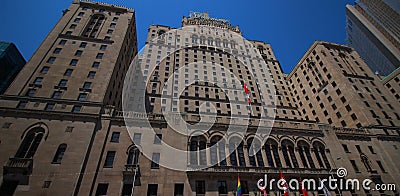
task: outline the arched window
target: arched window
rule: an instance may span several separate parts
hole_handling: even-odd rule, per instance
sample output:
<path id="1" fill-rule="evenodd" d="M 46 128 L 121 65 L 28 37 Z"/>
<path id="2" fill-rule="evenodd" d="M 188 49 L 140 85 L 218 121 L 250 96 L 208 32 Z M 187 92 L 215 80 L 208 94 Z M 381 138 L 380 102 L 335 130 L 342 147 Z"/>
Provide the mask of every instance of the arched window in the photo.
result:
<path id="1" fill-rule="evenodd" d="M 216 39 L 215 42 L 217 47 L 220 47 L 221 45 L 221 40 L 220 39 Z"/>
<path id="2" fill-rule="evenodd" d="M 282 152 L 287 166 L 291 168 L 294 167 L 294 168 L 298 168 L 298 163 L 294 153 L 294 147 L 293 143 L 288 140 L 284 140 L 281 145 L 282 147 Z"/>
<path id="3" fill-rule="evenodd" d="M 193 44 L 197 44 L 197 38 L 198 40 L 197 36 L 193 35 L 192 38 L 192 42 Z"/>
<path id="4" fill-rule="evenodd" d="M 128 155 L 126 164 L 129 165 L 136 165 L 138 164 L 139 154 L 140 151 L 139 150 L 135 145 L 131 145 L 128 150 L 127 153 Z"/>
<path id="5" fill-rule="evenodd" d="M 265 144 L 265 151 L 269 167 L 282 167 L 282 166 L 278 152 L 278 144 L 273 140 L 269 139 Z"/>
<path id="6" fill-rule="evenodd" d="M 208 39 L 208 45 L 211 46 L 213 45 L 213 40 L 210 36 Z"/>
<path id="7" fill-rule="evenodd" d="M 320 142 L 315 142 L 313 146 L 313 150 L 319 164 L 321 168 L 323 168 L 330 169 L 331 167 L 328 159 L 325 152 L 325 146 Z"/>
<path id="8" fill-rule="evenodd" d="M 202 36 L 200 38 L 200 44 L 205 45 L 206 43 L 206 38 Z"/>
<path id="9" fill-rule="evenodd" d="M 67 144 L 60 144 L 53 159 L 52 163 L 55 164 L 61 164 L 62 159 L 65 153 L 67 146 Z"/>
<path id="10" fill-rule="evenodd" d="M 304 168 L 315 168 L 314 161 L 313 163 L 312 157 L 310 151 L 309 145 L 305 142 L 304 141 L 300 141 L 298 144 L 298 150 L 301 160 L 303 164 Z"/>
<path id="11" fill-rule="evenodd" d="M 243 143 L 240 139 L 235 137 L 235 138 L 230 139 L 229 144 L 229 149 L 231 153 L 230 156 L 231 165 L 233 166 L 237 166 L 239 165 L 243 167 L 246 167 L 244 154 L 243 147 Z"/>
<path id="12" fill-rule="evenodd" d="M 259 50 L 260 54 L 264 54 L 264 47 L 260 45 L 256 48 Z"/>
<path id="13" fill-rule="evenodd" d="M 261 146 L 261 144 L 259 140 L 252 138 L 247 141 L 247 145 L 248 153 L 249 157 L 250 165 L 254 167 L 264 167 L 264 163 L 262 155 Z"/>
<path id="14" fill-rule="evenodd" d="M 85 29 L 82 36 L 87 37 L 93 38 L 97 38 L 98 35 L 100 30 L 102 27 L 105 20 L 105 16 L 102 14 L 96 14 L 92 15 L 90 20 Z"/>
<path id="15" fill-rule="evenodd" d="M 198 136 L 191 138 L 190 145 L 190 164 L 193 165 L 207 165 L 206 152 L 207 143 L 205 138 L 201 136 Z"/>
<path id="16" fill-rule="evenodd" d="M 15 156 L 17 158 L 32 158 L 34 155 L 44 135 L 45 131 L 44 129 L 40 127 L 37 127 L 27 132 Z"/>
<path id="17" fill-rule="evenodd" d="M 211 164 L 212 166 L 216 165 L 225 166 L 226 164 L 225 144 L 224 140 L 220 137 L 220 136 L 216 136 L 212 138 L 210 144 L 210 156 Z"/>
<path id="18" fill-rule="evenodd" d="M 159 30 L 158 32 L 158 36 L 161 36 L 166 33 L 165 32 L 164 30 Z"/>

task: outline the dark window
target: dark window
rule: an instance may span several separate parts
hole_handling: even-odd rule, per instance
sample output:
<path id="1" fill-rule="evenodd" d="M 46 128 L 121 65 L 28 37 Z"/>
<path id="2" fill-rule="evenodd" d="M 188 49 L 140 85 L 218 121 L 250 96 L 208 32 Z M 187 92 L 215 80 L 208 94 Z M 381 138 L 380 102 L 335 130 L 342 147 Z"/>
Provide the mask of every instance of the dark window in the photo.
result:
<path id="1" fill-rule="evenodd" d="M 71 67 L 72 66 L 76 66 L 78 62 L 78 60 L 76 59 L 72 59 L 70 62 Z"/>
<path id="2" fill-rule="evenodd" d="M 152 157 L 151 166 L 152 169 L 158 169 L 159 167 L 160 153 L 153 153 Z"/>
<path id="3" fill-rule="evenodd" d="M 125 196 L 130 196 L 132 195 L 132 191 L 133 185 L 131 184 L 125 184 L 123 185 L 122 194 L 120 195 Z"/>
<path id="4" fill-rule="evenodd" d="M 148 196 L 157 196 L 158 192 L 158 184 L 148 184 L 147 195 Z"/>
<path id="5" fill-rule="evenodd" d="M 111 38 L 109 36 L 105 36 L 104 40 L 109 41 Z"/>
<path id="6" fill-rule="evenodd" d="M 183 196 L 184 190 L 184 184 L 175 184 L 174 189 L 174 196 Z"/>
<path id="7" fill-rule="evenodd" d="M 87 77 L 91 79 L 93 79 L 95 76 L 96 72 L 95 71 L 91 71 L 89 72 Z"/>
<path id="8" fill-rule="evenodd" d="M 64 74 L 64 76 L 71 76 L 71 75 L 73 71 L 73 69 L 67 69 Z"/>
<path id="9" fill-rule="evenodd" d="M 28 89 L 28 92 L 27 90 L 26 96 L 32 97 L 32 95 L 33 97 L 36 92 L 36 89 Z"/>
<path id="10" fill-rule="evenodd" d="M 205 181 L 196 181 L 196 194 L 205 194 Z"/>
<path id="11" fill-rule="evenodd" d="M 218 181 L 217 183 L 218 193 L 221 194 L 227 194 L 227 186 L 226 181 Z"/>
<path id="12" fill-rule="evenodd" d="M 97 188 L 96 193 L 95 195 L 98 196 L 102 196 L 107 195 L 108 185 L 108 184 L 99 183 Z"/>
<path id="13" fill-rule="evenodd" d="M 154 144 L 161 144 L 162 138 L 162 134 L 156 134 L 154 138 Z"/>
<path id="14" fill-rule="evenodd" d="M 355 172 L 359 172 L 359 169 L 357 165 L 356 164 L 355 160 L 350 160 L 351 163 L 355 171 Z"/>
<path id="15" fill-rule="evenodd" d="M 15 156 L 15 157 L 20 158 L 32 158 L 34 155 L 42 139 L 45 132 L 46 131 L 42 128 L 35 128 L 31 130 L 25 135 L 25 136 Z"/>
<path id="16" fill-rule="evenodd" d="M 52 96 L 52 98 L 56 99 L 60 99 L 62 95 L 62 92 L 60 91 L 55 91 Z"/>
<path id="17" fill-rule="evenodd" d="M 57 57 L 49 57 L 47 61 L 47 63 L 49 63 L 53 64 L 56 58 Z"/>
<path id="18" fill-rule="evenodd" d="M 342 144 L 342 146 L 345 152 L 348 153 L 350 152 L 347 145 L 346 144 Z"/>
<path id="19" fill-rule="evenodd" d="M 71 112 L 74 113 L 79 113 L 81 110 L 81 106 L 74 106 Z"/>
<path id="20" fill-rule="evenodd" d="M 75 24 L 71 24 L 70 27 L 70 29 L 75 29 L 77 25 Z"/>
<path id="21" fill-rule="evenodd" d="M 87 99 L 87 94 L 85 93 L 80 93 L 77 100 L 80 101 L 86 101 Z"/>
<path id="22" fill-rule="evenodd" d="M 42 68 L 40 72 L 40 73 L 45 74 L 47 74 L 49 70 L 49 67 L 46 66 Z"/>
<path id="23" fill-rule="evenodd" d="M 81 18 L 76 18 L 75 17 L 74 22 L 79 23 L 81 20 Z"/>
<path id="24" fill-rule="evenodd" d="M 85 48 L 86 48 L 87 44 L 86 42 L 81 42 L 80 46 L 78 47 Z"/>
<path id="25" fill-rule="evenodd" d="M 100 62 L 94 62 L 92 66 L 94 68 L 98 68 L 100 64 Z"/>
<path id="26" fill-rule="evenodd" d="M 61 80 L 60 81 L 58 85 L 60 87 L 66 87 L 67 85 L 68 80 L 63 79 Z"/>
<path id="27" fill-rule="evenodd" d="M 81 57 L 80 56 L 82 55 L 83 51 L 81 50 L 77 50 L 75 54 L 75 56 Z"/>
<path id="28" fill-rule="evenodd" d="M 100 50 L 104 51 L 105 49 L 106 51 L 107 46 L 108 45 L 101 45 Z"/>
<path id="29" fill-rule="evenodd" d="M 112 28 L 111 30 L 110 28 L 108 31 L 107 29 L 107 34 L 112 34 L 113 32 Z"/>
<path id="30" fill-rule="evenodd" d="M 38 77 L 34 80 L 34 84 L 37 85 L 42 85 L 43 77 Z"/>
<path id="31" fill-rule="evenodd" d="M 59 45 L 65 45 L 67 41 L 68 40 L 60 40 Z"/>
<path id="32" fill-rule="evenodd" d="M 376 154 L 372 146 L 368 146 L 369 149 L 372 154 Z"/>
<path id="33" fill-rule="evenodd" d="M 117 142 L 119 142 L 120 132 L 113 132 L 111 138 L 111 142 L 119 143 Z"/>
<path id="34" fill-rule="evenodd" d="M 55 104 L 50 103 L 45 106 L 45 111 L 52 111 L 54 108 Z"/>
<path id="35" fill-rule="evenodd" d="M 65 153 L 67 146 L 66 144 L 60 144 L 58 148 L 52 162 L 54 164 L 60 164 L 63 157 Z"/>
<path id="36" fill-rule="evenodd" d="M 104 165 L 104 167 L 113 167 L 113 166 L 115 155 L 116 152 L 114 151 L 108 151 L 106 157 Z"/>
<path id="37" fill-rule="evenodd" d="M 96 59 L 102 59 L 104 54 L 105 53 L 98 53 L 96 57 Z"/>
<path id="38" fill-rule="evenodd" d="M 111 23 L 110 26 L 110 28 L 115 28 L 116 27 L 116 23 Z"/>
<path id="39" fill-rule="evenodd" d="M 382 172 L 386 173 L 386 171 L 383 166 L 381 161 L 377 161 L 378 166 L 379 166 L 382 171 Z"/>
<path id="40" fill-rule="evenodd" d="M 85 89 L 90 89 L 91 88 L 91 84 L 93 83 L 89 82 L 85 82 L 82 88 Z"/>
<path id="41" fill-rule="evenodd" d="M 55 54 L 59 54 L 60 53 L 62 49 L 60 48 L 55 48 L 53 52 Z"/>
<path id="42" fill-rule="evenodd" d="M 118 21 L 119 18 L 118 17 L 114 17 L 113 20 L 114 22 Z"/>

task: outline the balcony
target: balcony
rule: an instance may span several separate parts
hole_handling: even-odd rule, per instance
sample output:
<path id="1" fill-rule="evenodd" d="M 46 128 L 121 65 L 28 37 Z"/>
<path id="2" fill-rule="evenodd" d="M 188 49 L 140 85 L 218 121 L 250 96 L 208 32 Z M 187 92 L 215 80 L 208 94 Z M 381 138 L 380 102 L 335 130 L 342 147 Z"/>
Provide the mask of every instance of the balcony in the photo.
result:
<path id="1" fill-rule="evenodd" d="M 3 167 L 3 174 L 4 180 L 8 180 L 19 181 L 19 184 L 28 184 L 29 182 L 29 176 L 32 172 L 33 164 L 33 159 L 25 158 L 10 158 L 6 165 L 4 166 Z"/>
<path id="2" fill-rule="evenodd" d="M 126 166 L 125 164 L 125 169 L 123 171 L 123 179 L 125 183 L 133 183 L 133 181 L 135 182 L 135 186 L 140 186 L 140 178 L 141 174 L 140 172 L 140 168 L 138 164 L 127 164 Z"/>

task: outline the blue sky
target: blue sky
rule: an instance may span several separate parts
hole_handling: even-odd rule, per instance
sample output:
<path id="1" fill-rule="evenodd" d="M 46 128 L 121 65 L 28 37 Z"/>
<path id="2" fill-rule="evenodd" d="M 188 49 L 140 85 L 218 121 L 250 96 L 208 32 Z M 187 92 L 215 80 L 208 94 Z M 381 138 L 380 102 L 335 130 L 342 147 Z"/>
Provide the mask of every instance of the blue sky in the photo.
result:
<path id="1" fill-rule="evenodd" d="M 256 0 L 252 1 L 236 0 L 147 0 L 100 0 L 103 2 L 126 6 L 136 9 L 136 14 L 139 49 L 144 45 L 148 27 L 152 24 L 160 24 L 180 28 L 182 16 L 188 15 L 190 11 L 209 12 L 211 17 L 228 19 L 234 25 L 239 25 L 245 38 L 251 40 L 260 40 L 270 43 L 285 73 L 289 73 L 314 40 L 321 40 L 345 44 L 345 4 L 353 4 L 354 0 L 308 0 L 304 1 L 292 0 Z M 0 17 L 2 21 L 0 32 L 0 40 L 15 43 L 27 61 L 61 16 L 62 10 L 67 8 L 72 1 L 59 0 L 53 1 L 30 1 L 0 0 Z"/>

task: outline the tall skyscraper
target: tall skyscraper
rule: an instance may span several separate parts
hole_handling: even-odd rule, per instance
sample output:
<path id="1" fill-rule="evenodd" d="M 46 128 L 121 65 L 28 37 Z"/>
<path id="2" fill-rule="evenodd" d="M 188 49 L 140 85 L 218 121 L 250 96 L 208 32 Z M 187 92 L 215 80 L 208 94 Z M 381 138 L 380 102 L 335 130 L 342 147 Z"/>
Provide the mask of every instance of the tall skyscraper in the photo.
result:
<path id="1" fill-rule="evenodd" d="M 0 69 L 2 70 L 0 74 L 0 94 L 4 93 L 4 92 L 9 86 L 21 69 L 22 69 L 26 62 L 25 60 L 17 48 L 13 43 L 4 42 L 0 42 Z"/>
<path id="2" fill-rule="evenodd" d="M 259 195 L 258 182 L 267 173 L 269 179 L 279 180 L 282 174 L 287 179 L 310 179 L 318 184 L 318 180 L 336 176 L 340 167 L 348 169 L 346 178 L 371 179 L 371 185 L 386 183 L 400 184 L 398 165 L 400 141 L 399 120 L 394 113 L 398 113 L 399 104 L 377 80 L 375 76 L 353 49 L 346 46 L 320 41 L 314 43 L 290 74 L 283 73 L 271 45 L 262 41 L 244 39 L 241 35 L 242 30 L 225 19 L 211 17 L 208 13 L 193 13 L 182 18 L 182 29 L 161 25 L 150 25 L 145 48 L 137 55 L 134 10 L 118 6 L 75 0 L 49 35 L 0 101 L 0 165 L 1 181 L 0 195 L 14 194 L 21 195 L 176 195 L 236 195 L 239 175 L 242 194 L 252 196 Z M 331 195 L 372 194 L 399 194 L 392 190 L 335 190 L 330 191 Z M 268 195 L 282 195 L 276 184 L 266 189 Z M 380 118 L 367 114 L 363 101 L 367 102 Z M 310 195 L 318 195 L 321 191 L 307 189 Z M 328 112 L 325 117 L 324 107 Z"/>
<path id="3" fill-rule="evenodd" d="M 356 2 L 354 6 L 350 5 L 346 6 L 347 25 L 346 29 L 347 33 L 347 41 L 349 45 L 357 50 L 357 51 L 373 71 L 381 75 L 387 75 L 400 66 L 400 26 L 399 3 L 394 1 L 374 0 L 361 0 Z"/>

